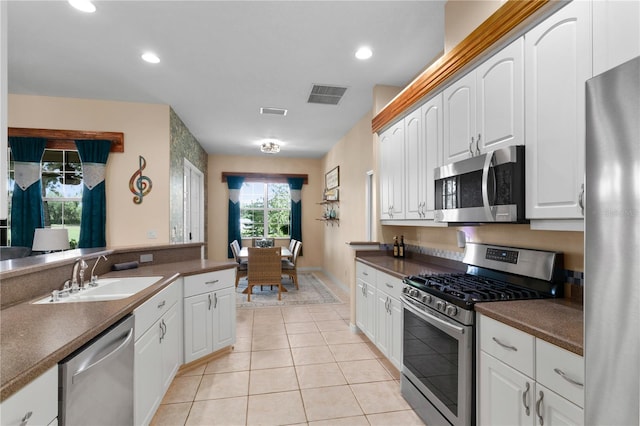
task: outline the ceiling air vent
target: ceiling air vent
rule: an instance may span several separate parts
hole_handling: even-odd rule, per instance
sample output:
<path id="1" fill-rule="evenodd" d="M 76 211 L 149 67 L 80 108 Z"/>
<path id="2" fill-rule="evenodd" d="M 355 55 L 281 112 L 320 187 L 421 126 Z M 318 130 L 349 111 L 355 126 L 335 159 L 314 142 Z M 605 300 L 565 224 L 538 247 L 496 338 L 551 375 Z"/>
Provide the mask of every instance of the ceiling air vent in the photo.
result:
<path id="1" fill-rule="evenodd" d="M 321 85 L 314 84 L 312 88 L 308 99 L 308 103 L 313 103 L 331 105 L 336 105 L 339 103 L 347 89 L 346 87 L 333 86 Z"/>
<path id="2" fill-rule="evenodd" d="M 269 107 L 261 107 L 260 110 L 260 114 L 266 114 L 277 115 L 286 116 L 288 109 Z"/>

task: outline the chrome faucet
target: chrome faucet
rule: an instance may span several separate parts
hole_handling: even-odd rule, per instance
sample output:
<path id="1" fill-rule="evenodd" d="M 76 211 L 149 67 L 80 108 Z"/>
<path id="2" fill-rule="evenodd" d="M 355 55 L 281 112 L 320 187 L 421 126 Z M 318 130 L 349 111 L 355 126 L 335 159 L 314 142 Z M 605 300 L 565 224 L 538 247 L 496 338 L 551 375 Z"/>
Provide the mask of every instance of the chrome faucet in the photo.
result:
<path id="1" fill-rule="evenodd" d="M 84 272 L 88 266 L 86 262 L 82 258 L 78 258 L 75 262 L 73 266 L 71 280 L 71 293 L 75 293 L 81 289 L 84 289 Z"/>
<path id="2" fill-rule="evenodd" d="M 96 260 L 93 267 L 91 271 L 91 280 L 89 285 L 93 287 L 97 286 L 97 276 L 94 274 L 96 267 L 101 259 L 107 260 L 107 257 L 104 255 L 100 255 Z"/>

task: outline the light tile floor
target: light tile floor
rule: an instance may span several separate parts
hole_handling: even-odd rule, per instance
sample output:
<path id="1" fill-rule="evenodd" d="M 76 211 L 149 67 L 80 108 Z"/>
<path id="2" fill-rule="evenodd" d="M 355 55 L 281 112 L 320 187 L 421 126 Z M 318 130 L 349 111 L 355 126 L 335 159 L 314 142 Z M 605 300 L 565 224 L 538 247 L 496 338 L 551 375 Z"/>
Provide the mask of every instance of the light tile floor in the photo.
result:
<path id="1" fill-rule="evenodd" d="M 232 351 L 204 365 L 180 373 L 173 381 L 152 422 L 153 425 L 419 425 L 424 424 L 399 394 L 399 373 L 364 335 L 352 333 L 349 329 L 349 303 L 253 309 L 237 309 L 237 341 Z M 336 289 L 325 276 L 320 277 L 344 301 L 349 297 Z"/>

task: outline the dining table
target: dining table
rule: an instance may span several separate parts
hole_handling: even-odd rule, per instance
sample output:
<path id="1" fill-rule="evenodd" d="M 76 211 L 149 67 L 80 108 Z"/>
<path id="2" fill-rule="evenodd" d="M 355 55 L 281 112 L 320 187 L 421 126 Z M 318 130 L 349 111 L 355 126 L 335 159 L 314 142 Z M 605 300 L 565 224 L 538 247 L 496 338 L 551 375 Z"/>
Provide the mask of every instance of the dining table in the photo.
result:
<path id="1" fill-rule="evenodd" d="M 244 260 L 248 260 L 248 247 L 242 247 L 240 250 L 238 257 L 241 261 Z M 280 247 L 281 249 L 281 255 L 282 259 L 288 259 L 292 257 L 292 252 L 286 247 Z"/>

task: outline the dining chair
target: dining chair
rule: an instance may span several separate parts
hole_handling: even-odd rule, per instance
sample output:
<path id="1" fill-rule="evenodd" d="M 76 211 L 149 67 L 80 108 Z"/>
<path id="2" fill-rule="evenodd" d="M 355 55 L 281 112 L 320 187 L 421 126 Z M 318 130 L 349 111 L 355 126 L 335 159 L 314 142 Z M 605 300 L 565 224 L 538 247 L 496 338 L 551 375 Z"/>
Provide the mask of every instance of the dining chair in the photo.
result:
<path id="1" fill-rule="evenodd" d="M 235 260 L 238 264 L 236 275 L 235 286 L 238 287 L 239 281 L 240 278 L 247 277 L 248 267 L 248 261 L 239 259 L 240 247 L 238 241 L 234 240 L 230 245 Z"/>
<path id="2" fill-rule="evenodd" d="M 292 255 L 291 260 L 281 260 L 283 273 L 287 275 L 291 278 L 294 283 L 296 289 L 299 289 L 298 283 L 297 270 L 296 266 L 298 257 L 302 246 L 302 241 L 297 241 L 292 251 Z"/>
<path id="3" fill-rule="evenodd" d="M 262 285 L 278 285 L 278 300 L 281 300 L 282 286 L 281 282 L 282 276 L 281 247 L 266 248 L 248 247 L 248 272 L 247 279 L 248 283 L 247 294 L 247 301 L 250 301 L 253 286 Z"/>
<path id="4" fill-rule="evenodd" d="M 297 240 L 291 237 L 289 246 L 289 250 L 292 254 L 294 251 L 295 245 L 297 242 Z"/>

